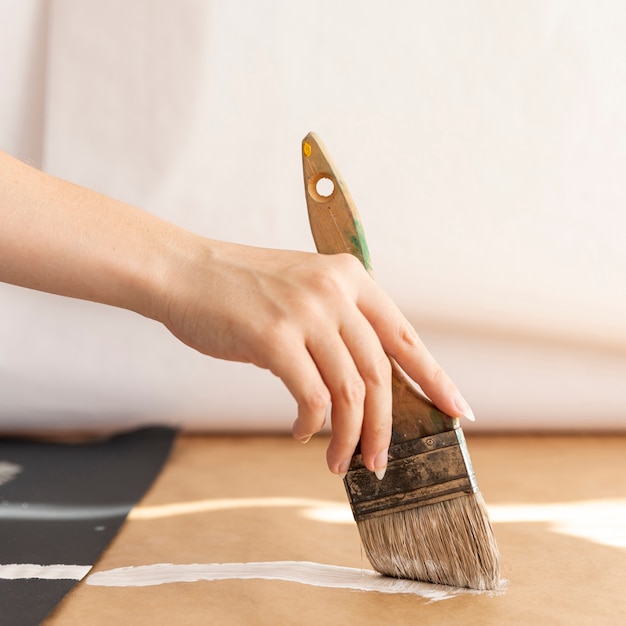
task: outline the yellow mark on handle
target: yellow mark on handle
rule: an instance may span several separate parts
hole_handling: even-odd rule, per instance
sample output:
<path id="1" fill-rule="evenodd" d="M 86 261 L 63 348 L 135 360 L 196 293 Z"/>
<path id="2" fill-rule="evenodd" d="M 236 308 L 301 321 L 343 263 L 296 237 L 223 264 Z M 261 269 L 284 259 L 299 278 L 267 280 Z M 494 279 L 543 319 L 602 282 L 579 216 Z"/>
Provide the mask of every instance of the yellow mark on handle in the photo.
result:
<path id="1" fill-rule="evenodd" d="M 308 142 L 304 142 L 303 145 L 303 152 L 306 157 L 309 157 L 311 154 L 312 150 L 311 146 Z"/>

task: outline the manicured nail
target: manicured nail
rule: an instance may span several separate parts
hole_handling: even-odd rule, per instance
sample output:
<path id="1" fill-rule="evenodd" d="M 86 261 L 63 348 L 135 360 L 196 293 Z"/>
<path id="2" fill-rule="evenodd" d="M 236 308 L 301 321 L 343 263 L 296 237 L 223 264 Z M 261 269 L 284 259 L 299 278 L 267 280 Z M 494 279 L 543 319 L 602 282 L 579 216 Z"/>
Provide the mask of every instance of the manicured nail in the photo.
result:
<path id="1" fill-rule="evenodd" d="M 375 474 L 379 480 L 382 480 L 385 474 L 387 469 L 388 457 L 388 448 L 378 453 L 374 461 L 375 470 Z"/>
<path id="2" fill-rule="evenodd" d="M 307 435 L 309 436 L 305 436 L 298 439 L 302 444 L 306 444 L 307 443 L 311 440 L 312 436 L 313 435 Z"/>
<path id="3" fill-rule="evenodd" d="M 455 397 L 455 404 L 456 406 L 462 414 L 462 416 L 473 422 L 477 420 L 471 408 L 465 399 L 459 394 Z"/>
<path id="4" fill-rule="evenodd" d="M 465 412 L 464 417 L 473 422 L 477 421 L 476 420 L 476 418 L 471 408 L 467 408 L 469 409 Z"/>

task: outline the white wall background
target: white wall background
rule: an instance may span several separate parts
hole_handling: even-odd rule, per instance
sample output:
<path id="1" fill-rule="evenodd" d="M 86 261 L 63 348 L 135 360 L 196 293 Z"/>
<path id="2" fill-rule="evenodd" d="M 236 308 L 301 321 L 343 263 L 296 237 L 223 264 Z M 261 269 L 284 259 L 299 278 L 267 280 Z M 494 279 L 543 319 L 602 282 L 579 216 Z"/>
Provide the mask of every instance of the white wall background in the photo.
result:
<path id="1" fill-rule="evenodd" d="M 138 205 L 190 229 L 212 236 L 263 246 L 312 249 L 302 188 L 299 141 L 311 129 L 321 134 L 343 172 L 363 218 L 378 279 L 406 313 L 470 401 L 479 418 L 473 430 L 567 429 L 624 429 L 626 411 L 626 5 L 619 0 L 585 1 L 392 0 L 388 2 L 264 0 L 0 0 L 0 148 L 64 177 Z M 202 429 L 289 429 L 296 406 L 277 380 L 254 367 L 214 361 L 175 342 L 161 326 L 124 311 L 0 285 L 0 422 L 7 428 L 111 427 L 162 420 Z"/>

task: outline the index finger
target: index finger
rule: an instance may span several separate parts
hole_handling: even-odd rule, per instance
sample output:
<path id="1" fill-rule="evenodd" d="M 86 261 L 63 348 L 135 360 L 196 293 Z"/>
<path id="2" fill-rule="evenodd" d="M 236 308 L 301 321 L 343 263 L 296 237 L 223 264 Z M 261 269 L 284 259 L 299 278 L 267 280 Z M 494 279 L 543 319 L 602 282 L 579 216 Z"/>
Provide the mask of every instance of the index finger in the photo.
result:
<path id="1" fill-rule="evenodd" d="M 372 280 L 364 284 L 359 296 L 359 306 L 376 332 L 386 353 L 395 359 L 405 372 L 422 388 L 424 392 L 442 412 L 453 417 L 465 417 L 474 422 L 475 417 L 468 403 L 463 397 L 455 384 L 429 351 L 416 331 L 385 292 Z"/>

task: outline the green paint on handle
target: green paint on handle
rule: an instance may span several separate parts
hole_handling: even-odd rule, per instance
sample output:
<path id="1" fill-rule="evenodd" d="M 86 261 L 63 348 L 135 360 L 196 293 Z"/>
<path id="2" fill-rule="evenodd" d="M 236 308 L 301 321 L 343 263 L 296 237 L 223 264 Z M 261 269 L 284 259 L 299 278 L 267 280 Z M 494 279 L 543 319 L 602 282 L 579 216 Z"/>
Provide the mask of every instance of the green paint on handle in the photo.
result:
<path id="1" fill-rule="evenodd" d="M 371 261 L 368 247 L 363 228 L 361 224 L 358 220 L 354 220 L 355 229 L 357 234 L 350 237 L 351 243 L 358 256 L 367 270 L 371 272 L 372 268 Z"/>

